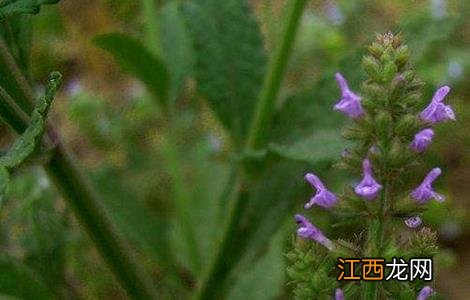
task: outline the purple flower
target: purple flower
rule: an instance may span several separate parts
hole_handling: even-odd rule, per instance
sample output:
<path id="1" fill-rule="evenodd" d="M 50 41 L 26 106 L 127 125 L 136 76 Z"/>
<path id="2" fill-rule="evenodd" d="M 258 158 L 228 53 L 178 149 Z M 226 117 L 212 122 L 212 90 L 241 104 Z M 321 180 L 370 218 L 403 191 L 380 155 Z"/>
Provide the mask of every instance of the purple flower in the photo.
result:
<path id="1" fill-rule="evenodd" d="M 368 200 L 372 200 L 376 198 L 378 193 L 382 187 L 372 176 L 372 170 L 369 159 L 365 159 L 363 162 L 363 178 L 361 182 L 355 187 L 355 192 L 360 196 Z"/>
<path id="2" fill-rule="evenodd" d="M 325 237 L 321 231 L 312 224 L 303 216 L 299 214 L 295 214 L 295 220 L 299 227 L 297 231 L 297 234 L 300 238 L 313 240 L 324 246 L 330 250 L 334 249 L 333 248 L 333 243 L 329 239 Z"/>
<path id="3" fill-rule="evenodd" d="M 450 105 L 445 105 L 443 102 L 444 99 L 449 92 L 451 88 L 447 86 L 443 86 L 436 91 L 433 97 L 431 102 L 420 114 L 420 118 L 424 121 L 433 124 L 442 121 L 449 120 L 455 120 L 455 114 L 453 110 Z"/>
<path id="4" fill-rule="evenodd" d="M 405 220 L 404 222 L 406 225 L 408 227 L 413 229 L 419 227 L 422 223 L 422 219 L 418 216 L 413 216 L 415 217 L 411 217 Z"/>
<path id="5" fill-rule="evenodd" d="M 440 202 L 444 201 L 445 197 L 437 193 L 433 190 L 431 185 L 436 178 L 441 175 L 441 168 L 433 168 L 427 175 L 423 181 L 416 189 L 411 192 L 411 196 L 418 204 L 423 204 L 427 202 L 433 198 Z"/>
<path id="6" fill-rule="evenodd" d="M 417 300 L 425 300 L 431 296 L 434 292 L 434 291 L 430 286 L 426 286 L 422 288 L 417 297 Z"/>
<path id="7" fill-rule="evenodd" d="M 309 209 L 315 204 L 324 208 L 330 208 L 336 203 L 337 199 L 335 195 L 326 188 L 326 187 L 317 176 L 312 173 L 306 173 L 305 178 L 314 188 L 315 186 L 316 191 L 315 195 L 311 197 L 309 202 L 305 204 L 305 209 Z"/>
<path id="8" fill-rule="evenodd" d="M 335 300 L 344 300 L 344 294 L 342 290 L 343 289 L 337 288 L 335 292 Z"/>
<path id="9" fill-rule="evenodd" d="M 434 131 L 432 129 L 428 128 L 421 131 L 416 134 L 413 141 L 410 146 L 412 150 L 419 153 L 424 151 L 429 145 L 432 141 L 434 135 Z"/>
<path id="10" fill-rule="evenodd" d="M 339 102 L 335 104 L 334 109 L 342 112 L 348 116 L 352 118 L 357 118 L 361 117 L 364 113 L 361 103 L 361 97 L 356 94 L 350 90 L 348 85 L 344 77 L 340 73 L 336 73 L 335 78 L 340 87 L 342 93 L 341 98 Z"/>

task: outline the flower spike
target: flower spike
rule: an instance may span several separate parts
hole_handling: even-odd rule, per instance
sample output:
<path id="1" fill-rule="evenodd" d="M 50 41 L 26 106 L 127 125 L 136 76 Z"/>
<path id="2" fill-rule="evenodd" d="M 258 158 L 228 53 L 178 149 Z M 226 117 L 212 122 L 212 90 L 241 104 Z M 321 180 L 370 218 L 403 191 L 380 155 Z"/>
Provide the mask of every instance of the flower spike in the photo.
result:
<path id="1" fill-rule="evenodd" d="M 317 205 L 326 208 L 331 208 L 337 201 L 336 196 L 326 188 L 326 187 L 316 175 L 312 173 L 306 173 L 305 178 L 316 190 L 316 194 L 310 198 L 309 202 L 305 204 L 305 209 L 310 209 L 313 205 Z"/>
<path id="2" fill-rule="evenodd" d="M 444 201 L 445 197 L 440 194 L 435 192 L 432 187 L 432 183 L 440 176 L 442 172 L 440 168 L 433 168 L 428 174 L 420 185 L 416 189 L 411 192 L 411 196 L 418 204 L 423 204 L 434 198 L 436 200 L 440 202 Z"/>
<path id="3" fill-rule="evenodd" d="M 334 248 L 333 244 L 329 239 L 325 237 L 321 231 L 317 228 L 306 218 L 302 215 L 298 214 L 295 216 L 295 220 L 299 227 L 297 231 L 297 235 L 301 238 L 305 239 L 309 239 L 317 242 L 325 247 L 330 250 Z"/>
<path id="4" fill-rule="evenodd" d="M 434 131 L 432 129 L 428 128 L 421 131 L 416 134 L 412 143 L 410 147 L 414 151 L 418 153 L 420 153 L 424 151 L 429 146 L 432 141 L 434 135 Z"/>
<path id="5" fill-rule="evenodd" d="M 339 102 L 335 104 L 334 109 L 342 112 L 348 116 L 354 119 L 359 118 L 364 114 L 364 110 L 361 104 L 361 97 L 356 94 L 350 90 L 348 84 L 346 80 L 340 73 L 336 73 L 335 78 L 341 90 L 341 98 Z"/>
<path id="6" fill-rule="evenodd" d="M 446 86 L 443 86 L 436 91 L 433 97 L 431 102 L 420 114 L 420 118 L 424 121 L 428 123 L 433 124 L 442 121 L 451 120 L 455 120 L 455 113 L 450 105 L 446 105 L 442 102 L 446 96 L 450 91 L 450 87 Z"/>
<path id="7" fill-rule="evenodd" d="M 363 162 L 363 178 L 361 182 L 355 187 L 355 192 L 360 196 L 368 200 L 372 200 L 376 198 L 378 194 L 378 192 L 382 189 L 382 185 L 381 185 L 373 178 L 371 165 L 369 159 L 365 159 Z"/>

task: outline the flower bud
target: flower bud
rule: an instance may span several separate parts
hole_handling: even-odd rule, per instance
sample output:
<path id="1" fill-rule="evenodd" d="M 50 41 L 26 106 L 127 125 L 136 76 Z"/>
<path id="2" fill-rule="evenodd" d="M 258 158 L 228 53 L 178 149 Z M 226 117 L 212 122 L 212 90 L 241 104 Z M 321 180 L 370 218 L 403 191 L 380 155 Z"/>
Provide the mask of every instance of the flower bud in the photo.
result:
<path id="1" fill-rule="evenodd" d="M 380 139 L 383 140 L 389 139 L 392 132 L 393 119 L 389 113 L 385 111 L 381 111 L 376 115 L 375 120 L 375 125 L 377 134 Z"/>
<path id="2" fill-rule="evenodd" d="M 406 158 L 407 158 L 406 153 L 408 153 L 407 149 L 403 146 L 399 139 L 394 139 L 391 144 L 391 146 L 388 155 L 388 159 L 389 163 L 393 166 L 400 166 L 405 162 Z"/>
<path id="3" fill-rule="evenodd" d="M 407 137 L 412 135 L 416 132 L 419 127 L 419 121 L 417 117 L 413 115 L 409 114 L 406 114 L 408 115 L 405 115 L 399 119 L 395 128 L 395 133 L 399 136 L 403 136 Z"/>
<path id="4" fill-rule="evenodd" d="M 393 61 L 389 61 L 389 62 L 385 64 L 382 75 L 382 79 L 384 83 L 389 83 L 395 76 L 398 70 L 398 69 L 394 62 Z"/>
<path id="5" fill-rule="evenodd" d="M 378 43 L 374 42 L 368 48 L 369 53 L 375 57 L 376 58 L 380 58 L 384 50 L 382 45 Z"/>
<path id="6" fill-rule="evenodd" d="M 401 46 L 396 50 L 395 57 L 395 63 L 399 69 L 403 68 L 408 62 L 410 55 L 410 54 L 409 50 L 407 46 Z"/>
<path id="7" fill-rule="evenodd" d="M 375 81 L 380 82 L 381 77 L 380 66 L 377 60 L 371 56 L 365 56 L 362 63 L 364 71 Z"/>

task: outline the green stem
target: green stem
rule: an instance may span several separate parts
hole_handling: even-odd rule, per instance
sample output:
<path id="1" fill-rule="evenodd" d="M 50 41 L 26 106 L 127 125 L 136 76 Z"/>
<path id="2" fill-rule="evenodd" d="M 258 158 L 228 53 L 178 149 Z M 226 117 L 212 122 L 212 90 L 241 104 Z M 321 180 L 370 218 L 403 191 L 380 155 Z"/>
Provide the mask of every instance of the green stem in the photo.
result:
<path id="1" fill-rule="evenodd" d="M 144 275 L 142 271 L 137 265 L 132 257 L 131 252 L 120 238 L 114 226 L 111 222 L 99 199 L 92 188 L 76 166 L 74 161 L 65 148 L 59 144 L 54 150 L 51 160 L 44 166 L 47 173 L 74 212 L 81 225 L 88 233 L 101 255 L 105 260 L 112 271 L 128 294 L 133 299 L 156 299 L 156 295 L 148 279 Z"/>
<path id="2" fill-rule="evenodd" d="M 194 274 L 198 274 L 202 268 L 201 263 L 201 257 L 199 251 L 195 233 L 193 228 L 196 225 L 192 222 L 190 213 L 191 209 L 191 202 L 184 178 L 184 174 L 175 137 L 176 135 L 176 127 L 173 120 L 169 120 L 170 125 L 165 151 L 169 166 L 169 171 L 172 177 L 171 183 L 175 209 L 177 214 L 184 238 L 191 258 L 192 270 Z"/>
<path id="3" fill-rule="evenodd" d="M 109 219 L 107 214 L 95 192 L 77 167 L 74 160 L 68 153 L 65 147 L 58 142 L 53 151 L 51 159 L 44 167 L 48 175 L 55 184 L 85 230 L 89 235 L 100 253 L 107 263 L 111 270 L 132 299 L 156 299 L 156 295 L 150 283 L 133 259 L 131 252 L 120 238 L 114 226 Z M 1 116 L 18 134 L 22 133 L 29 123 L 29 117 L 11 98 L 6 91 L 0 88 L 0 112 Z M 51 140 L 56 140 L 56 136 L 52 128 L 49 132 Z M 32 107 L 34 102 L 33 98 L 28 98 L 28 107 Z M 24 95 L 33 95 L 30 91 Z M 18 76 L 22 77 L 21 73 L 13 78 Z"/>
<path id="4" fill-rule="evenodd" d="M 145 21 L 146 37 L 146 44 L 154 54 L 159 55 L 161 50 L 160 47 L 159 33 L 158 29 L 157 14 L 157 7 L 156 0 L 143 0 L 142 5 L 143 12 Z"/>
<path id="5" fill-rule="evenodd" d="M 200 300 L 223 299 L 221 291 L 223 290 L 225 280 L 235 262 L 235 257 L 229 255 L 233 246 L 234 246 L 232 242 L 239 224 L 238 224 L 244 210 L 246 202 L 242 196 L 242 182 L 240 175 L 235 182 L 231 194 L 229 201 L 228 214 L 221 241 L 218 246 L 215 258 L 210 266 L 206 275 L 194 299 Z"/>
<path id="6" fill-rule="evenodd" d="M 385 229 L 386 219 L 386 206 L 388 201 L 389 195 L 389 182 L 385 181 L 384 185 L 384 189 L 380 198 L 380 202 L 379 207 L 377 214 L 372 222 L 369 227 L 369 249 L 371 249 L 370 253 L 366 253 L 367 257 L 382 258 L 382 253 L 383 241 Z M 369 300 L 374 300 L 378 298 L 378 287 L 380 282 L 371 281 L 369 282 L 365 282 L 364 299 Z"/>
<path id="7" fill-rule="evenodd" d="M 1 76 L 7 76 L 4 78 L 0 79 L 1 83 L 9 95 L 11 95 L 19 107 L 29 115 L 34 109 L 33 93 L 28 82 L 23 75 L 14 58 L 10 52 L 3 38 L 0 38 L 0 72 Z"/>
<path id="8" fill-rule="evenodd" d="M 302 13 L 308 0 L 292 0 L 286 25 L 280 43 L 273 56 L 271 57 L 268 69 L 253 117 L 250 128 L 246 145 L 246 150 L 251 151 L 256 150 L 262 147 L 268 126 L 271 120 L 275 104 L 285 72 L 287 64 L 299 26 Z M 229 204 L 227 220 L 224 226 L 223 234 L 215 257 L 209 269 L 200 286 L 195 298 L 199 300 L 223 299 L 222 291 L 231 269 L 236 262 L 237 258 L 229 255 L 232 251 L 235 234 L 240 225 L 240 220 L 245 208 L 246 200 L 242 192 L 244 175 L 242 170 L 239 170 L 238 174 L 233 186 Z"/>
<path id="9" fill-rule="evenodd" d="M 293 0 L 288 17 L 287 23 L 283 33 L 280 45 L 276 50 L 270 61 L 267 72 L 255 111 L 248 136 L 247 148 L 251 150 L 262 148 L 266 135 L 266 130 L 271 120 L 274 110 L 275 104 L 281 85 L 289 59 L 301 18 L 302 13 L 308 0 Z"/>

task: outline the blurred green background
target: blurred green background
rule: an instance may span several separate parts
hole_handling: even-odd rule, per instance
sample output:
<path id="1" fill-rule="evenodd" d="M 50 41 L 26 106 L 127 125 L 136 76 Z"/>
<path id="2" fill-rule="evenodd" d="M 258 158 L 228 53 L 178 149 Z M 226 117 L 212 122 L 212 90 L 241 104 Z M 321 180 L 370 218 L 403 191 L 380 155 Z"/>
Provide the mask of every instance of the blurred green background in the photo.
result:
<path id="1" fill-rule="evenodd" d="M 216 241 L 221 233 L 227 195 L 226 187 L 232 176 L 238 137 L 230 137 L 200 90 L 212 88 L 198 86 L 198 55 L 205 55 L 215 64 L 207 77 L 218 72 L 217 67 L 230 59 L 233 35 L 222 41 L 223 47 L 208 44 L 203 54 L 195 52 L 192 40 L 188 23 L 207 21 L 200 34 L 210 32 L 211 20 L 186 20 L 179 1 L 90 0 L 72 1 L 63 0 L 58 5 L 44 7 L 39 15 L 32 16 L 33 30 L 31 78 L 40 94 L 50 70 L 60 70 L 64 75 L 64 87 L 55 103 L 51 120 L 93 181 L 110 215 L 133 248 L 140 263 L 151 276 L 163 299 L 182 299 L 188 295 L 214 255 Z M 438 231 L 441 247 L 440 261 L 442 266 L 435 279 L 436 289 L 449 299 L 467 299 L 470 292 L 470 227 L 468 216 L 470 188 L 470 76 L 470 1 L 462 0 L 407 1 L 403 0 L 363 0 L 323 1 L 311 0 L 302 18 L 301 26 L 278 102 L 270 138 L 270 149 L 276 162 L 256 184 L 253 197 L 280 197 L 278 210 L 269 210 L 261 204 L 253 208 L 277 221 L 276 225 L 259 226 L 268 233 L 250 263 L 239 265 L 229 292 L 229 299 L 287 299 L 289 287 L 286 281 L 284 254 L 290 246 L 293 231 L 292 216 L 310 195 L 309 187 L 303 182 L 303 170 L 314 170 L 327 178 L 332 189 L 353 180 L 331 167 L 345 145 L 337 133 L 347 120 L 330 109 L 340 96 L 332 75 L 340 70 L 357 91 L 364 74 L 360 69 L 361 56 L 376 34 L 388 31 L 401 32 L 412 53 L 412 59 L 418 73 L 426 83 L 424 94 L 429 100 L 437 86 L 447 84 L 453 88 L 448 100 L 456 110 L 458 121 L 439 126 L 435 141 L 425 158 L 430 166 L 441 165 L 445 175 L 437 187 L 447 195 L 446 203 L 431 203 L 424 220 Z M 125 295 L 41 169 L 34 167 L 16 173 L 8 193 L 0 202 L 0 293 L 8 296 L 29 299 L 125 299 Z M 155 99 L 158 92 L 151 68 L 139 73 L 116 54 L 128 37 L 151 53 L 157 54 L 167 66 L 172 79 L 168 97 L 174 104 L 176 118 L 169 125 Z M 251 0 L 250 5 L 260 26 L 266 55 L 270 54 L 279 37 L 286 9 L 284 0 Z M 188 236 L 178 222 L 177 203 L 183 203 L 190 220 L 194 242 L 200 256 L 197 264 L 186 243 Z M 262 72 L 265 55 L 249 52 L 241 45 L 236 51 L 259 61 Z M 7 148 L 12 138 L 6 127 L 1 127 L 1 144 Z M 126 39 L 108 39 L 98 36 L 114 32 L 125 34 Z M 328 228 L 328 215 L 317 215 L 321 228 Z M 240 97 L 247 97 L 245 86 L 236 86 Z M 252 38 L 249 33 L 239 32 L 240 41 Z M 260 77 L 252 74 L 253 82 Z"/>

